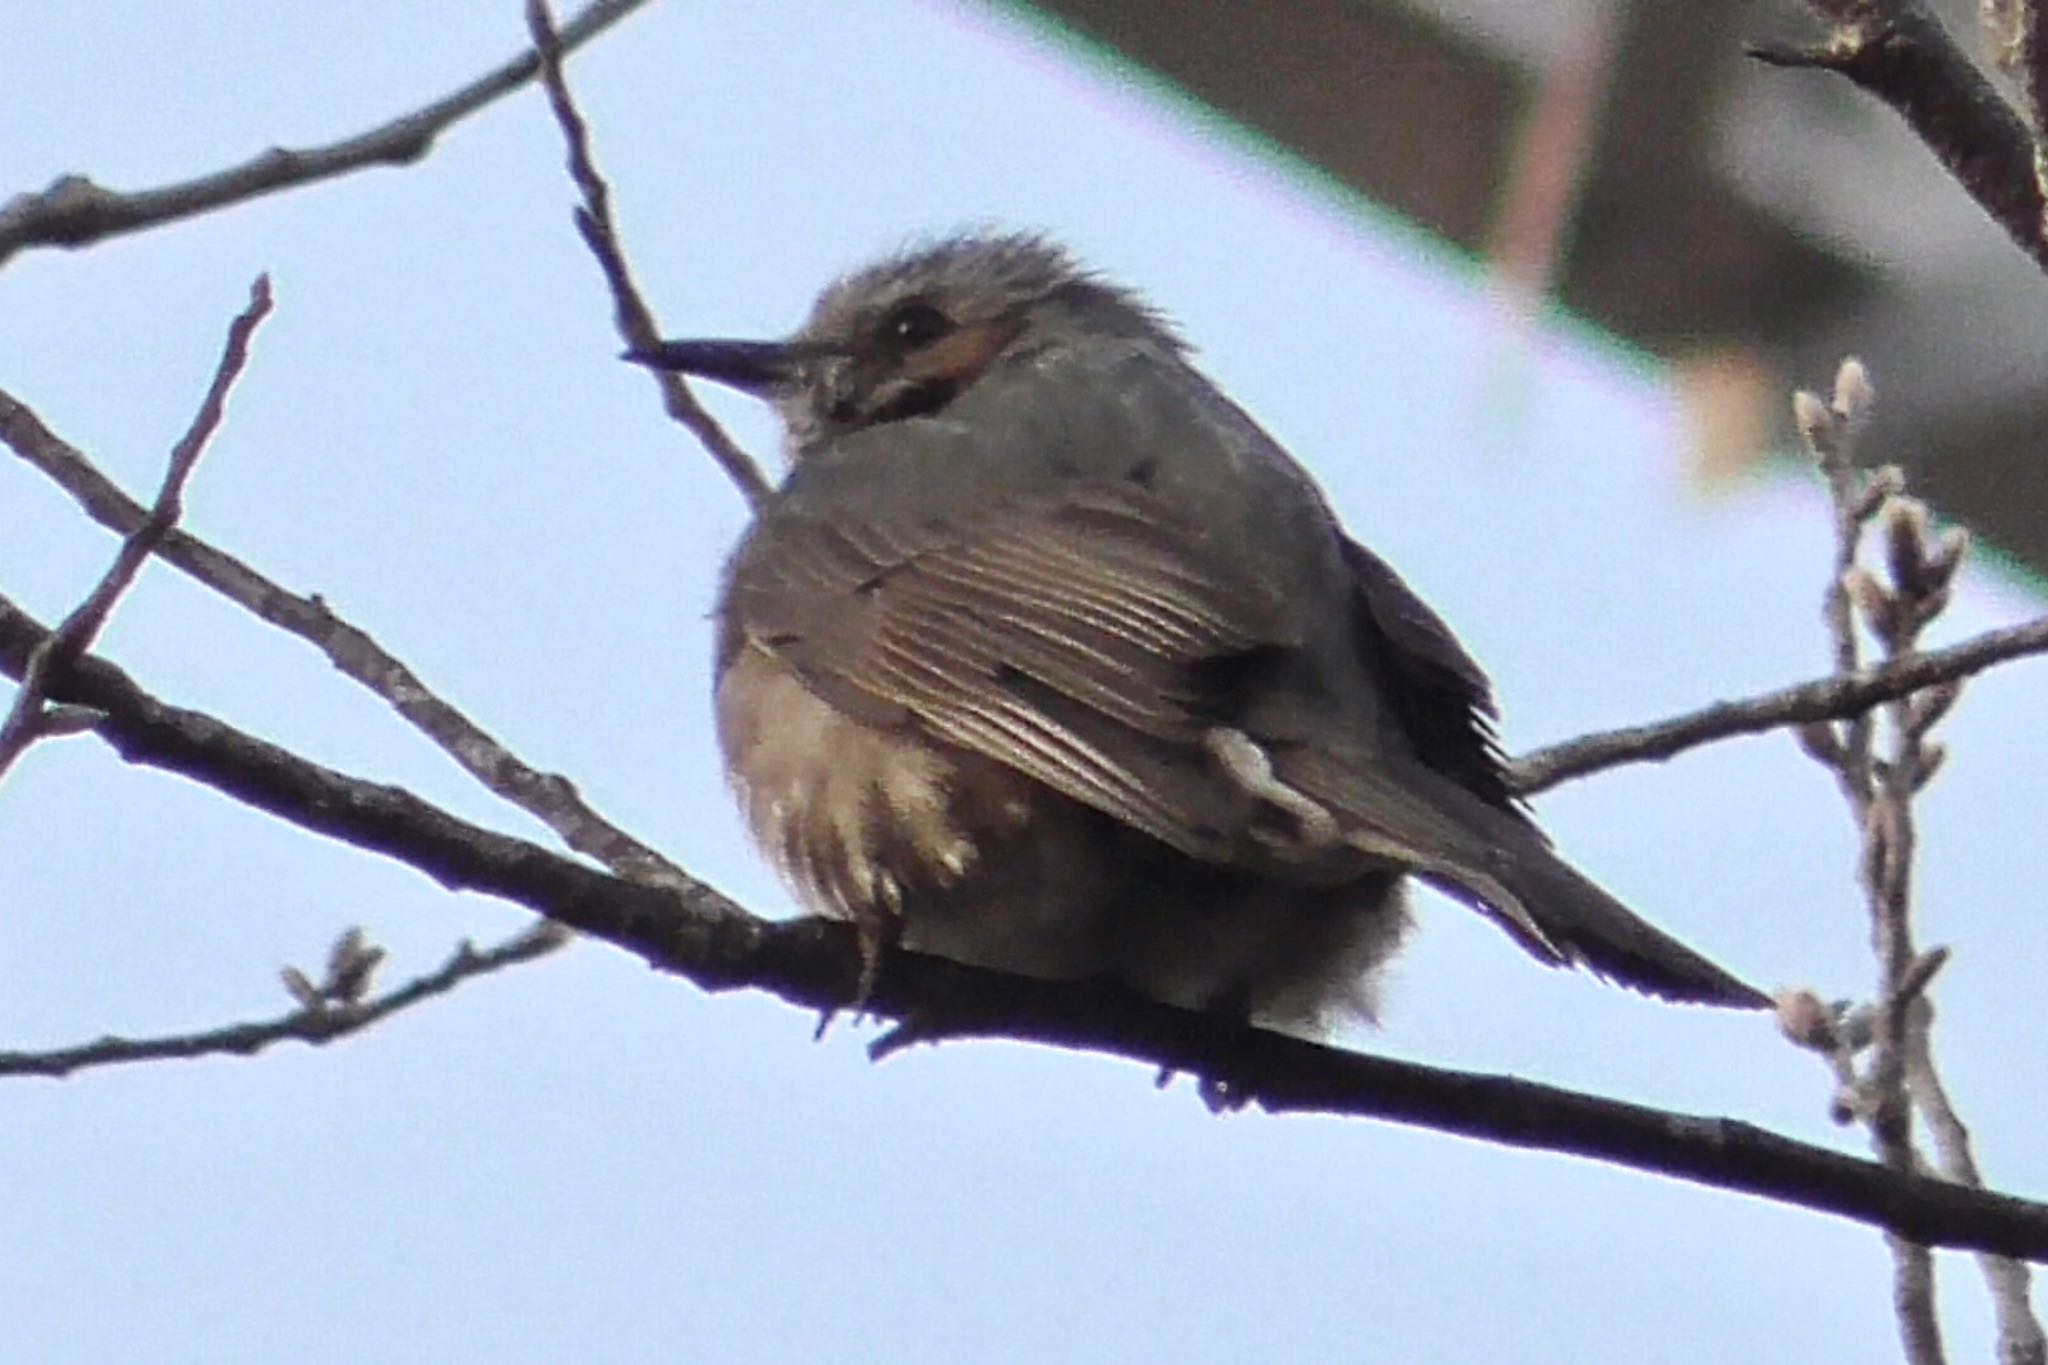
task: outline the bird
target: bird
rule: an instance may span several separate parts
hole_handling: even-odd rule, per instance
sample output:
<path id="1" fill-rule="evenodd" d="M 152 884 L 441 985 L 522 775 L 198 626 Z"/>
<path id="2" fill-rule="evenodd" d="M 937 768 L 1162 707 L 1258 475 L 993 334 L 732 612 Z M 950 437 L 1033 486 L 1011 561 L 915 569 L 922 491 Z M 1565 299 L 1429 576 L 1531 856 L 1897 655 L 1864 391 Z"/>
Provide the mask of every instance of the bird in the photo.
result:
<path id="1" fill-rule="evenodd" d="M 1413 921 L 1406 887 L 1417 879 L 1486 916 L 1541 964 L 1580 965 L 1613 982 L 1672 1001 L 1760 1009 L 1770 998 L 1640 917 L 1557 855 L 1510 783 L 1489 680 L 1445 623 L 1386 562 L 1348 535 L 1307 470 L 1195 367 L 1190 347 L 1161 313 L 1042 234 L 980 230 L 920 242 L 827 286 L 797 331 L 782 341 L 672 340 L 627 352 L 636 363 L 720 383 L 769 402 L 783 427 L 788 468 L 729 557 L 717 604 L 714 715 L 731 787 L 753 839 L 811 911 L 855 925 L 868 969 L 895 946 L 1031 977 L 1110 983 L 1167 1003 L 1318 1037 L 1376 1016 L 1383 973 Z"/>

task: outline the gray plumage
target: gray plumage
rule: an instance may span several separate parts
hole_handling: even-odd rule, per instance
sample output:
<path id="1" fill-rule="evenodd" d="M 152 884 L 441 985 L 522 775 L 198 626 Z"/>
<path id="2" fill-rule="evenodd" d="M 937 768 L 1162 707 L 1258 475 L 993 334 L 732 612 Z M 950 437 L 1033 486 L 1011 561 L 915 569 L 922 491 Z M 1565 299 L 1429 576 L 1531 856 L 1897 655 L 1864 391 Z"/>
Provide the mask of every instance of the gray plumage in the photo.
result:
<path id="1" fill-rule="evenodd" d="M 1491 731 L 1486 679 L 1442 621 L 1381 561 L 1347 538 L 1301 466 L 1190 365 L 1183 345 L 1153 311 L 1034 236 L 965 236 L 889 259 L 834 284 L 788 343 L 671 342 L 637 359 L 722 380 L 772 400 L 787 429 L 792 472 L 733 554 L 720 606 L 718 726 L 735 787 L 757 839 L 811 906 L 913 947 L 1027 974 L 1112 979 L 1167 1000 L 1313 1029 L 1371 1009 L 1371 979 L 1407 928 L 1402 878 L 1417 875 L 1488 915 L 1540 961 L 1572 963 L 1669 999 L 1752 1007 L 1766 998 L 1631 912 L 1558 858 L 1510 793 Z"/>

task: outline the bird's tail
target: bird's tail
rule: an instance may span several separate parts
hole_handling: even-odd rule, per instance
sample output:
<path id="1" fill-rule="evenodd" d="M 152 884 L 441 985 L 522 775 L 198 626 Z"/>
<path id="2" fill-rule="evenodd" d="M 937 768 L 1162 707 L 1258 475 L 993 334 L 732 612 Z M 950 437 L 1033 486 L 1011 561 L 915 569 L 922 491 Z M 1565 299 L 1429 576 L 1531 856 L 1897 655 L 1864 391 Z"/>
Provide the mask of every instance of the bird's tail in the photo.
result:
<path id="1" fill-rule="evenodd" d="M 1735 1008 L 1768 1008 L 1771 998 L 1646 921 L 1550 850 L 1532 828 L 1524 828 L 1495 844 L 1481 869 L 1468 866 L 1418 869 L 1427 882 L 1489 915 L 1537 958 L 1556 965 L 1577 964 L 1619 984 L 1670 1000 Z"/>
<path id="2" fill-rule="evenodd" d="M 1533 955 L 1551 965 L 1581 965 L 1614 982 L 1666 999 L 1736 1008 L 1768 1008 L 1771 998 L 1649 923 L 1560 858 L 1522 813 L 1486 802 L 1440 774 L 1416 764 L 1393 772 L 1387 765 L 1335 761 L 1322 752 L 1306 748 L 1293 754 L 1286 780 L 1334 815 L 1343 843 L 1377 861 L 1401 867 L 1490 917 Z"/>

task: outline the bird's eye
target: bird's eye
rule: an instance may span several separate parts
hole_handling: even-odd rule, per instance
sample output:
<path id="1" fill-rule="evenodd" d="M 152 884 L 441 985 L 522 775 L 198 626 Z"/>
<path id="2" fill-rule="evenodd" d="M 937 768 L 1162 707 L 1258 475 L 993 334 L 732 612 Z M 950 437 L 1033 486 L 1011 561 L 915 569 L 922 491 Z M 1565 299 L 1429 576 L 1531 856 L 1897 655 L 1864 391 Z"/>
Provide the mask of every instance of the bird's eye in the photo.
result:
<path id="1" fill-rule="evenodd" d="M 897 306 L 883 320 L 881 331 L 884 338 L 894 346 L 906 351 L 918 349 L 954 331 L 954 322 L 937 308 L 923 301 L 910 301 Z"/>

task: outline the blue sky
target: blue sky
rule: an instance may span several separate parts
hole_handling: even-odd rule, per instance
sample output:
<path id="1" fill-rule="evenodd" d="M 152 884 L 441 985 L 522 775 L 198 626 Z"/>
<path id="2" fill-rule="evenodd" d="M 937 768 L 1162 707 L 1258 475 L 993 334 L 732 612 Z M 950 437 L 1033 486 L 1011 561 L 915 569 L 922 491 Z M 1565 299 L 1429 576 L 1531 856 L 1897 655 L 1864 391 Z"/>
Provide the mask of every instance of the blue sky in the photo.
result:
<path id="1" fill-rule="evenodd" d="M 852 1030 L 812 1044 L 810 1019 L 759 997 L 708 998 L 602 945 L 584 945 L 337 1047 L 0 1085 L 0 1359 L 49 1361 L 721 1360 L 1872 1359 L 1893 1350 L 1884 1249 L 1869 1230 L 1625 1172 L 1379 1125 L 1210 1114 L 1133 1065 L 1002 1044 L 948 1045 L 870 1067 Z M 1513 750 L 1811 676 L 1827 659 L 1815 608 L 1830 549 L 1818 493 L 1795 469 L 1708 497 L 1685 484 L 1675 400 L 1657 367 L 1571 325 L 1508 328 L 1467 263 L 1000 9 L 883 0 L 657 5 L 572 64 L 644 286 L 674 334 L 783 332 L 832 274 L 908 239 L 968 223 L 1046 228 L 1177 317 L 1210 372 L 1313 469 L 1356 534 L 1397 563 L 1493 670 Z M 557 135 L 531 93 L 458 128 L 424 165 L 369 174 L 80 253 L 34 252 L 0 272 L 0 381 L 133 491 L 152 488 L 257 271 L 273 273 L 279 306 L 189 497 L 189 528 L 349 615 L 533 763 L 570 774 L 602 810 L 756 908 L 790 907 L 727 810 L 707 720 L 708 607 L 743 505 L 616 355 L 607 301 L 571 227 Z M 512 933 L 521 915 L 292 829 L 77 739 L 35 751 L 0 787 L 0 1048 L 194 1028 L 283 1008 L 274 973 L 360 921 L 408 974 L 435 966 L 460 936 Z M 517 4 L 179 7 L 102 0 L 91 7 L 10 5 L 0 125 L 0 194 L 76 171 L 127 189 L 354 132 L 465 80 L 521 41 Z M 1856 993 L 1868 979 L 1849 825 L 1825 776 L 1776 736 L 1579 783 L 1542 800 L 1541 816 L 1575 860 L 1665 926 L 1758 981 Z M 1861 1150 L 1825 1123 L 1826 1078 L 1759 1020 L 1665 1007 L 1533 964 L 1477 917 L 1434 900 L 1366 1047 L 1750 1120 Z M 1942 983 L 1940 1050 L 1998 1184 L 2048 1189 L 2039 1123 L 2043 864 L 2037 670 L 2020 667 L 1973 685 L 1948 731 L 1952 762 L 1924 804 L 1923 932 L 1958 949 Z M 521 834 L 536 834 L 311 653 L 158 565 L 120 611 L 103 649 L 160 694 Z M 76 600 L 112 550 L 61 496 L 12 460 L 0 464 L 0 589 L 49 617 Z M 1987 1320 L 1969 1263 L 1950 1257 L 1944 1293 L 1959 1358 L 1985 1354 Z M 2017 590 L 1980 575 L 1942 630 L 1947 639 L 2033 610 Z M 773 450 L 765 413 L 711 396 L 752 449 Z"/>

